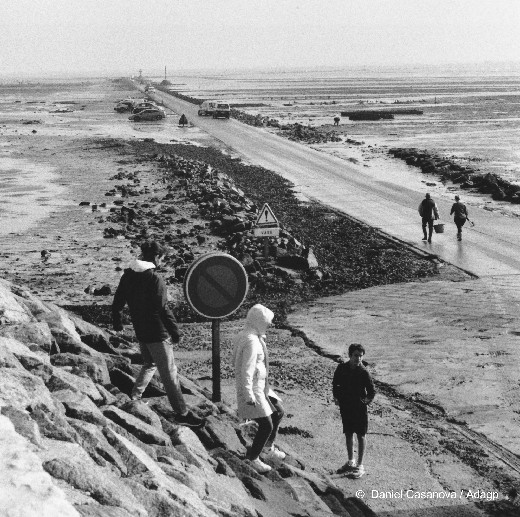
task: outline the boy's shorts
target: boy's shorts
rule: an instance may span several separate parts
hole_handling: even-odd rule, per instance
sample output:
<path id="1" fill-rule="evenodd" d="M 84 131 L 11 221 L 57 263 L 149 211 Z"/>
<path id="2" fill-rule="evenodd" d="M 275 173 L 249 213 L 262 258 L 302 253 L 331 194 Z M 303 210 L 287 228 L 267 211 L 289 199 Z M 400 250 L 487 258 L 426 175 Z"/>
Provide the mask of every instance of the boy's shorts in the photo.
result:
<path id="1" fill-rule="evenodd" d="M 368 426 L 368 415 L 367 406 L 361 403 L 358 405 L 340 406 L 340 411 L 343 427 L 343 432 L 346 434 L 356 433 L 358 435 L 363 435 L 367 434 Z"/>

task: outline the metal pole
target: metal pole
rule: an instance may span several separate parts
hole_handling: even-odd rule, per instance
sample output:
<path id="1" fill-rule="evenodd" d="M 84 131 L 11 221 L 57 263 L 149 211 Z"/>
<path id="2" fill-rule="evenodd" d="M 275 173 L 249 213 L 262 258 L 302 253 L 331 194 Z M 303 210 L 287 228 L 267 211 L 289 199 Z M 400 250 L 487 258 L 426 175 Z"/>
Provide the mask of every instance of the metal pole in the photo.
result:
<path id="1" fill-rule="evenodd" d="M 268 237 L 264 237 L 264 258 L 266 262 L 267 262 L 269 255 L 269 239 Z"/>
<path id="2" fill-rule="evenodd" d="M 220 354 L 220 319 L 213 319 L 212 322 L 212 381 L 213 387 L 212 402 L 221 402 L 221 377 Z"/>

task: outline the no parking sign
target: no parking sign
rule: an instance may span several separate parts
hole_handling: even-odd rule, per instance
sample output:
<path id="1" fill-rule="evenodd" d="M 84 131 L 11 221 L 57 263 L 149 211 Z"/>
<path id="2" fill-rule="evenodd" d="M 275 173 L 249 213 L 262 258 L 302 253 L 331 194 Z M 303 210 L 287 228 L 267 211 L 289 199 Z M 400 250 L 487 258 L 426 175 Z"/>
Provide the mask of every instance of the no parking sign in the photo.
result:
<path id="1" fill-rule="evenodd" d="M 217 402 L 221 400 L 220 380 L 220 319 L 230 315 L 240 307 L 248 293 L 248 280 L 246 271 L 240 262 L 230 255 L 219 252 L 214 252 L 202 256 L 192 264 L 185 275 L 184 284 L 184 294 L 191 307 L 199 314 L 212 320 L 212 355 L 213 401 Z"/>

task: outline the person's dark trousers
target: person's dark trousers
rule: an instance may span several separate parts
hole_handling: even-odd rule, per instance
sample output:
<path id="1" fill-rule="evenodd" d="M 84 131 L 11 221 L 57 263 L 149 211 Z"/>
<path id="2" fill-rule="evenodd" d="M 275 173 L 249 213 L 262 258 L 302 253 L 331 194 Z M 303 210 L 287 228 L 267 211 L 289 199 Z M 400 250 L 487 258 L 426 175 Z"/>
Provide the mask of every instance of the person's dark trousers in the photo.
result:
<path id="1" fill-rule="evenodd" d="M 428 239 L 430 242 L 432 237 L 433 231 L 433 223 L 434 223 L 433 219 L 423 218 L 422 219 L 422 226 L 424 237 L 424 239 Z M 427 235 L 426 228 L 428 225 L 428 237 Z"/>
<path id="2" fill-rule="evenodd" d="M 284 410 L 279 400 L 269 396 L 269 400 L 274 408 L 272 415 L 255 419 L 258 424 L 258 429 L 252 444 L 248 452 L 248 459 L 255 459 L 259 457 L 263 449 L 266 445 L 270 447 L 276 438 L 279 426 L 284 414 Z"/>
<path id="3" fill-rule="evenodd" d="M 462 231 L 462 227 L 463 227 L 466 221 L 466 219 L 464 218 L 454 218 L 454 221 L 457 227 L 457 234 L 458 240 L 461 240 Z"/>

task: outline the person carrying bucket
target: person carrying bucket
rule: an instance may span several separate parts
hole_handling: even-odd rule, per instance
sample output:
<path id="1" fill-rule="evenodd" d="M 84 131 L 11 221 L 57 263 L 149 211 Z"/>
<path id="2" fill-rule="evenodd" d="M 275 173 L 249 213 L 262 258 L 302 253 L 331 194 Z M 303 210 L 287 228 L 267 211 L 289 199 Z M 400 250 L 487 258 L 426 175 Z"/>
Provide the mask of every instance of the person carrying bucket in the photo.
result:
<path id="1" fill-rule="evenodd" d="M 455 202 L 452 206 L 450 213 L 450 215 L 454 214 L 454 221 L 457 227 L 457 240 L 460 241 L 462 240 L 462 228 L 467 220 L 469 220 L 467 208 L 465 204 L 460 201 L 460 198 L 457 194 L 455 197 Z"/>
<path id="2" fill-rule="evenodd" d="M 426 193 L 425 197 L 420 204 L 418 208 L 419 214 L 422 218 L 423 240 L 424 241 L 432 242 L 433 226 L 435 220 L 439 219 L 439 215 L 437 206 L 435 202 L 431 197 L 429 193 Z M 428 225 L 428 234 L 427 236 L 426 228 Z"/>

